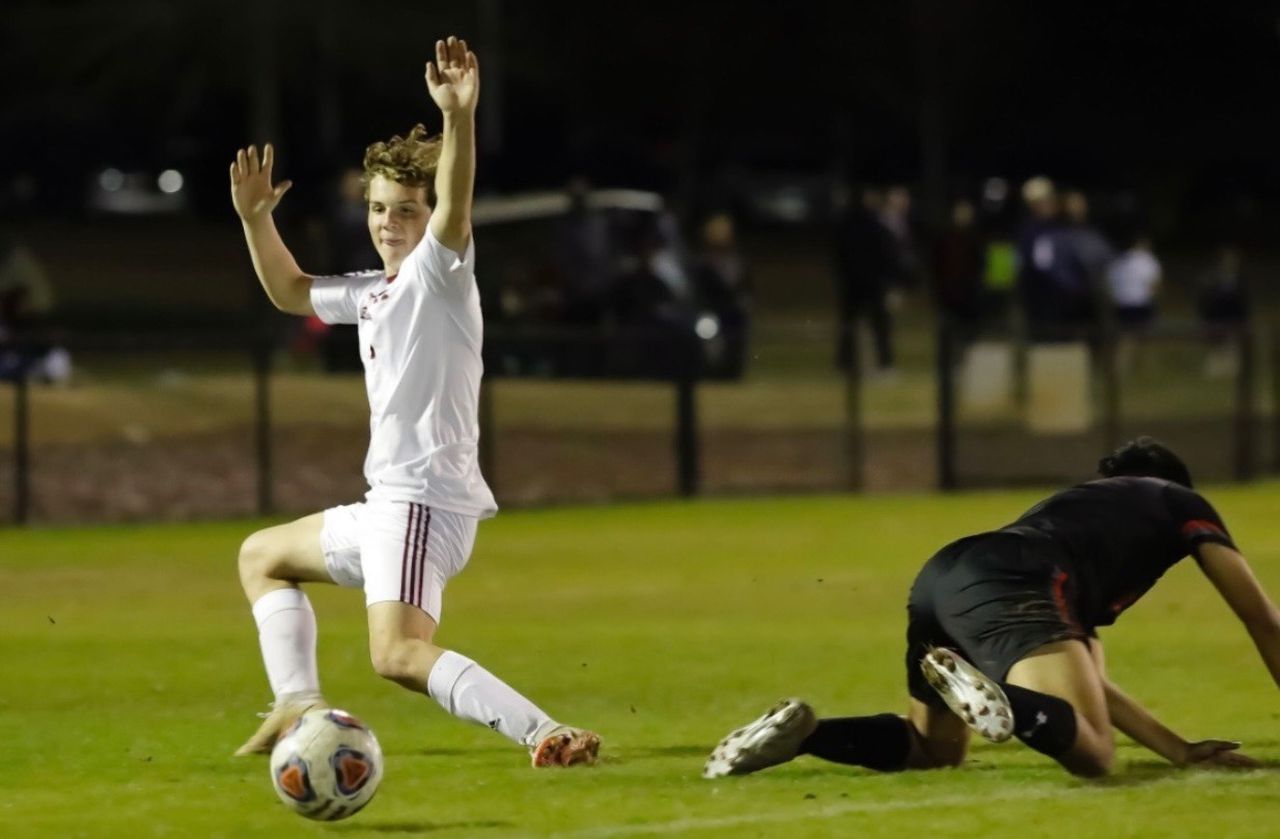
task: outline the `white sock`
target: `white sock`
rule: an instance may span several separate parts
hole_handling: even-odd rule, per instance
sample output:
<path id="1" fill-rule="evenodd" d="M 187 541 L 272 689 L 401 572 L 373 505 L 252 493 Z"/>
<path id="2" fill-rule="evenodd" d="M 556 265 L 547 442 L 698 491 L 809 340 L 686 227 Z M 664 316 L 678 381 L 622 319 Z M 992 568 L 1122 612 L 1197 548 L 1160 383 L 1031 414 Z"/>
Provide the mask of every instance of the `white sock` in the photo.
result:
<path id="1" fill-rule="evenodd" d="M 277 702 L 289 694 L 319 695 L 319 684 L 316 661 L 316 624 L 314 612 L 305 594 L 299 588 L 283 588 L 266 593 L 252 605 L 252 611 L 259 630 L 260 645 L 269 683 Z"/>
<path id="2" fill-rule="evenodd" d="M 539 730 L 548 728 L 552 721 L 544 712 L 508 685 L 472 660 L 453 651 L 445 651 L 430 670 L 427 693 L 452 715 L 490 728 L 516 742 L 529 747 L 536 745 Z"/>

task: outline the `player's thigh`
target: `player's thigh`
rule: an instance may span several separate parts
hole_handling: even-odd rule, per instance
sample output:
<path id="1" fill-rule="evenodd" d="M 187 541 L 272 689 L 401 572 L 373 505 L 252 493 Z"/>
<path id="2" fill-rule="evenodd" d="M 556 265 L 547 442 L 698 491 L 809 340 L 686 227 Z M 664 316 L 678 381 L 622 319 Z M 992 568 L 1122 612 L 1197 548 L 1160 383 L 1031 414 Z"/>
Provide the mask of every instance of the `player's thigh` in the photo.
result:
<path id="1" fill-rule="evenodd" d="M 966 756 L 970 735 L 969 727 L 955 714 L 945 707 L 939 707 L 912 697 L 907 717 L 918 736 L 909 755 L 909 768 L 917 769 L 956 766 L 960 765 Z"/>
<path id="2" fill-rule="evenodd" d="M 1070 640 L 1046 644 L 1017 661 L 1009 670 L 1006 681 L 1011 684 L 1064 699 L 1088 722 L 1095 732 L 1109 735 L 1110 723 L 1103 684 L 1094 658 L 1084 641 Z"/>
<path id="3" fill-rule="evenodd" d="M 242 580 L 258 577 L 294 582 L 333 582 L 326 565 L 321 536 L 325 521 L 325 513 L 316 513 L 288 523 L 265 528 L 255 532 L 245 539 L 241 547 L 239 561 Z"/>

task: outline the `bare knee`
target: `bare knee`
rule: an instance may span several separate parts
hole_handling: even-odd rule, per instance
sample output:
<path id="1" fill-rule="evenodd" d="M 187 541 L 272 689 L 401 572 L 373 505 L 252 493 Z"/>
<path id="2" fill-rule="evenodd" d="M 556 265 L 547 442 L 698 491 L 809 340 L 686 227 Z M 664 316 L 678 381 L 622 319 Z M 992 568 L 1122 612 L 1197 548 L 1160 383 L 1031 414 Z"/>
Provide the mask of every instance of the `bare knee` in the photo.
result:
<path id="1" fill-rule="evenodd" d="M 946 741 L 926 739 L 913 729 L 913 745 L 908 760 L 908 769 L 929 769 L 952 768 L 962 765 L 966 756 L 967 744 L 964 740 Z"/>
<path id="2" fill-rule="evenodd" d="M 1074 775 L 1085 778 L 1098 778 L 1106 776 L 1110 773 L 1114 757 L 1114 746 L 1109 743 L 1095 745 L 1089 748 L 1080 748 L 1079 745 L 1060 760 L 1063 766 Z"/>
<path id="3" fill-rule="evenodd" d="M 248 597 L 252 600 L 274 587 L 273 583 L 280 568 L 280 554 L 263 531 L 257 531 L 245 539 L 240 548 L 238 556 L 238 569 L 242 587 Z"/>
<path id="4" fill-rule="evenodd" d="M 430 647 L 426 642 L 406 639 L 400 639 L 371 645 L 371 662 L 374 670 L 381 677 L 413 689 L 424 690 L 432 659 L 426 654 Z"/>

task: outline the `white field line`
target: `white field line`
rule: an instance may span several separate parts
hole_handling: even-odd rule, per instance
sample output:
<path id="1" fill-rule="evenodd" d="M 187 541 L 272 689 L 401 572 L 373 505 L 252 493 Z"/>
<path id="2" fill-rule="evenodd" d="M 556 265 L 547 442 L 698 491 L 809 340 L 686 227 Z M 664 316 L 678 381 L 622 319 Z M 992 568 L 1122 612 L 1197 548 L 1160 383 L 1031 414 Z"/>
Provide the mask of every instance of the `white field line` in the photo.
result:
<path id="1" fill-rule="evenodd" d="M 1101 794 L 1113 790 L 1142 790 L 1201 785 L 1238 784 L 1280 781 L 1280 776 L 1270 771 L 1234 772 L 1223 770 L 1198 772 L 1127 786 L 1090 785 L 1071 787 L 1056 785 L 1042 785 L 1035 787 L 1017 787 L 1004 792 L 895 799 L 886 801 L 854 802 L 801 809 L 747 813 L 720 817 L 677 819 L 670 821 L 601 826 L 551 834 L 562 839 L 608 839 L 612 837 L 678 833 L 682 831 L 828 819 L 849 815 L 882 813 L 907 809 L 988 806 L 993 803 L 1043 799 L 1056 799 Z"/>

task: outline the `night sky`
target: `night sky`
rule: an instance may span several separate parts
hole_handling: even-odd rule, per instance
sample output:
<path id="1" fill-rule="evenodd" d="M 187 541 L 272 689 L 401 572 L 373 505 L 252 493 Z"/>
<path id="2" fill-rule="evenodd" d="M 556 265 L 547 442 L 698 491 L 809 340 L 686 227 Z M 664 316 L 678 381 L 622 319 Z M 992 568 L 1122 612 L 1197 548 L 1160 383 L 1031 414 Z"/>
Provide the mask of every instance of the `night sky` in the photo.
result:
<path id="1" fill-rule="evenodd" d="M 106 165 L 149 171 L 175 166 L 187 173 L 199 211 L 223 211 L 225 164 L 236 146 L 270 132 L 291 175 L 321 177 L 354 162 L 369 141 L 438 119 L 422 86 L 422 65 L 436 36 L 455 32 L 468 38 L 481 57 L 484 86 L 482 188 L 510 189 L 559 184 L 576 170 L 600 181 L 673 190 L 680 184 L 711 183 L 724 170 L 841 171 L 860 180 L 902 180 L 960 192 L 991 173 L 1017 177 L 1042 171 L 1084 186 L 1272 205 L 1280 202 L 1276 104 L 1280 97 L 1280 11 L 1271 3 L 1196 4 L 1193 12 L 1153 3 L 771 2 L 604 3 L 465 0 L 456 3 L 308 2 L 70 0 L 61 4 L 9 0 L 0 39 L 2 182 L 26 174 L 40 185 L 28 212 L 73 210 L 88 180 Z"/>

